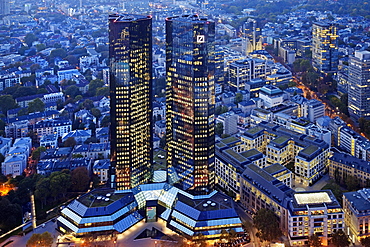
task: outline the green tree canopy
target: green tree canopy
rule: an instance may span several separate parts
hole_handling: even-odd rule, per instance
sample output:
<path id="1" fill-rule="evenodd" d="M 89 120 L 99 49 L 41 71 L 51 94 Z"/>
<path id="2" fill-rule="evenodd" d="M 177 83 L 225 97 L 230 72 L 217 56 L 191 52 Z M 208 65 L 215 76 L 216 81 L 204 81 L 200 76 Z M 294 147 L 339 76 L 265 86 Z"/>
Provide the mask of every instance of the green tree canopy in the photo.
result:
<path id="1" fill-rule="evenodd" d="M 89 84 L 88 93 L 91 96 L 95 96 L 97 92 L 97 89 L 103 86 L 104 84 L 103 80 L 99 79 L 93 79 L 95 80 L 91 80 Z"/>
<path id="2" fill-rule="evenodd" d="M 340 229 L 341 230 L 339 230 L 332 234 L 332 236 L 331 240 L 332 244 L 333 244 L 338 247 L 348 247 L 350 243 L 350 242 L 347 235 Z"/>
<path id="3" fill-rule="evenodd" d="M 32 33 L 27 33 L 24 39 L 24 40 L 28 47 L 31 47 L 33 42 L 38 40 L 38 38 Z"/>
<path id="4" fill-rule="evenodd" d="M 71 172 L 71 189 L 74 191 L 83 192 L 87 190 L 89 185 L 90 179 L 89 175 L 88 174 L 88 170 L 84 167 L 78 167 Z"/>
<path id="5" fill-rule="evenodd" d="M 48 232 L 45 232 L 41 234 L 37 233 L 34 233 L 27 242 L 26 247 L 51 247 L 53 243 L 53 239 L 52 235 Z"/>
<path id="6" fill-rule="evenodd" d="M 94 115 L 97 119 L 101 117 L 101 111 L 100 110 L 96 108 L 92 108 L 91 111 L 92 115 Z"/>
<path id="7" fill-rule="evenodd" d="M 65 50 L 66 49 L 61 48 L 57 48 L 53 50 L 52 50 L 50 54 L 50 57 L 53 58 L 57 57 L 64 58 L 66 57 L 67 53 Z"/>
<path id="8" fill-rule="evenodd" d="M 5 114 L 7 114 L 7 111 L 11 109 L 17 108 L 17 105 L 15 101 L 11 95 L 1 95 L 0 98 L 0 110 Z"/>
<path id="9" fill-rule="evenodd" d="M 309 235 L 308 242 L 310 247 L 321 247 L 321 240 L 319 236 L 315 234 L 314 234 L 310 236 Z"/>
<path id="10" fill-rule="evenodd" d="M 256 236 L 265 241 L 271 241 L 278 238 L 282 235 L 281 229 L 279 227 L 279 222 L 277 217 L 274 213 L 274 212 L 268 209 L 264 208 L 262 208 L 254 215 L 253 220 L 254 225 L 257 229 L 258 231 L 256 234 Z"/>
<path id="11" fill-rule="evenodd" d="M 75 139 L 73 138 L 75 137 L 68 137 L 64 143 L 64 146 L 67 147 L 74 147 L 77 143 Z"/>
<path id="12" fill-rule="evenodd" d="M 236 104 L 240 103 L 243 99 L 243 95 L 240 93 L 236 93 L 235 98 L 234 104 L 235 103 Z"/>
<path id="13" fill-rule="evenodd" d="M 41 178 L 36 184 L 35 194 L 35 198 L 41 202 L 42 209 L 46 204 L 47 198 L 51 195 L 50 186 L 50 179 L 48 178 Z"/>
<path id="14" fill-rule="evenodd" d="M 69 97 L 74 98 L 78 95 L 81 95 L 81 93 L 78 87 L 74 85 L 69 86 L 65 91 L 65 94 Z"/>
<path id="15" fill-rule="evenodd" d="M 365 237 L 367 238 L 362 238 L 361 241 L 361 245 L 365 247 L 370 247 L 370 237 Z"/>
<path id="16" fill-rule="evenodd" d="M 223 134 L 224 128 L 223 124 L 222 122 L 218 122 L 215 127 L 215 131 L 216 135 L 221 136 Z"/>
<path id="17" fill-rule="evenodd" d="M 104 96 L 108 97 L 110 95 L 110 91 L 108 87 L 100 87 L 98 88 L 97 88 L 96 92 L 96 96 Z"/>
<path id="18" fill-rule="evenodd" d="M 70 187 L 71 183 L 71 175 L 62 171 L 60 172 L 55 172 L 50 175 L 50 188 L 51 196 L 55 197 L 53 198 L 56 199 L 61 193 L 64 199 L 65 195 Z"/>
<path id="19" fill-rule="evenodd" d="M 28 106 L 28 112 L 43 112 L 45 109 L 45 104 L 40 98 L 36 98 L 36 99 L 30 102 Z"/>

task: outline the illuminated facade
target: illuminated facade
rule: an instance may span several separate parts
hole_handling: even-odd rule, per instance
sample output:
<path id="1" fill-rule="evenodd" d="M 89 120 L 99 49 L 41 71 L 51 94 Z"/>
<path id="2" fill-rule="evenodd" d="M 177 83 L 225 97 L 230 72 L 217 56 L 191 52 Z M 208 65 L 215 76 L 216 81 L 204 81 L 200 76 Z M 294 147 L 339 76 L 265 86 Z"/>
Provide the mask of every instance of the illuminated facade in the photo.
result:
<path id="1" fill-rule="evenodd" d="M 193 194 L 206 194 L 211 192 L 214 185 L 214 144 L 215 140 L 214 125 L 215 95 L 215 84 L 214 80 L 215 60 L 214 56 L 215 22 L 193 15 L 187 16 L 175 17 L 166 19 L 166 66 L 167 72 L 166 105 L 166 134 L 168 149 L 167 161 L 169 182 Z"/>
<path id="2" fill-rule="evenodd" d="M 247 55 L 257 50 L 262 50 L 262 38 L 261 36 L 262 32 L 260 27 L 258 27 L 258 24 L 256 20 L 250 18 L 244 23 L 243 28 L 242 36 L 243 42 L 243 51 L 245 55 Z"/>
<path id="3" fill-rule="evenodd" d="M 309 192 L 296 192 L 289 204 L 288 219 L 288 232 L 291 246 L 300 246 L 308 244 L 308 237 L 314 234 L 318 235 L 321 239 L 322 245 L 327 246 L 332 233 L 333 233 L 339 230 L 344 230 L 344 214 L 340 205 L 331 191 L 311 191 Z"/>
<path id="4" fill-rule="evenodd" d="M 338 54 L 338 41 L 337 28 L 335 25 L 324 23 L 314 23 L 312 29 L 312 64 L 315 70 L 319 72 L 325 73 L 330 72 L 334 72 L 338 70 L 338 63 L 339 59 Z"/>
<path id="5" fill-rule="evenodd" d="M 370 119 L 370 104 L 369 100 L 370 94 L 370 51 L 356 51 L 354 56 L 350 56 L 349 65 L 348 88 L 348 110 L 350 114 L 351 118 L 357 120 L 362 117 Z"/>
<path id="6" fill-rule="evenodd" d="M 149 182 L 151 177 L 152 149 L 151 145 L 152 141 L 151 133 L 152 129 L 151 117 L 152 51 L 152 21 L 150 17 L 135 15 L 109 15 L 109 45 L 110 65 L 111 73 L 110 77 L 111 107 L 111 175 L 111 180 L 113 188 L 120 190 L 125 190 L 130 189 L 138 185 Z"/>
<path id="7" fill-rule="evenodd" d="M 345 221 L 346 231 L 351 241 L 356 244 L 360 244 L 361 239 L 365 238 L 370 236 L 370 200 L 369 196 L 370 192 L 370 189 L 366 188 L 361 189 L 361 190 L 343 193 L 343 208 Z"/>

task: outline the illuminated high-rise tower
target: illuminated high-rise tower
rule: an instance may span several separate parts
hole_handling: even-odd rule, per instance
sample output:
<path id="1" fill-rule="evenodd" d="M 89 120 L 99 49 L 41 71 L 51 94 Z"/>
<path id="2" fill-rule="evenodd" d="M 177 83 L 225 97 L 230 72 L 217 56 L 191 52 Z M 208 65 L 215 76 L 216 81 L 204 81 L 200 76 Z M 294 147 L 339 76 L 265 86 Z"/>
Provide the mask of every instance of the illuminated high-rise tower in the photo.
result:
<path id="1" fill-rule="evenodd" d="M 109 42 L 110 76 L 111 118 L 111 178 L 112 186 L 118 190 L 123 190 L 130 189 L 138 185 L 149 182 L 151 177 L 152 149 L 152 141 L 151 132 L 152 128 L 151 119 L 152 57 L 152 21 L 150 17 L 135 15 L 109 15 Z"/>
<path id="2" fill-rule="evenodd" d="M 214 185 L 214 148 L 215 142 L 214 127 L 215 93 L 214 83 L 215 57 L 215 22 L 194 15 L 166 18 L 166 67 L 167 77 L 166 100 L 166 134 L 168 149 L 167 159 L 168 167 L 168 179 L 170 183 L 193 194 L 205 194 L 210 192 Z"/>
<path id="3" fill-rule="evenodd" d="M 258 22 L 254 19 L 249 18 L 243 25 L 242 34 L 242 47 L 244 55 L 247 55 L 257 50 L 262 50 L 262 34 L 261 29 L 258 25 Z"/>
<path id="4" fill-rule="evenodd" d="M 335 72 L 338 70 L 338 63 L 339 59 L 338 52 L 338 41 L 337 28 L 335 25 L 326 23 L 316 22 L 318 23 L 313 23 L 312 30 L 312 64 L 315 70 L 322 73 Z"/>

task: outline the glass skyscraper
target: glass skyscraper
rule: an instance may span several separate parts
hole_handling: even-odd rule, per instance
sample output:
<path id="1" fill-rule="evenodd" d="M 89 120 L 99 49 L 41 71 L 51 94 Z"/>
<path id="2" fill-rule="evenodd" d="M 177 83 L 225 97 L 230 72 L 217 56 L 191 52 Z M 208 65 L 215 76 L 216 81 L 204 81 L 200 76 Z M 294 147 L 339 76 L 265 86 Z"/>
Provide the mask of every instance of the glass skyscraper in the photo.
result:
<path id="1" fill-rule="evenodd" d="M 316 71 L 324 73 L 331 72 L 336 72 L 338 69 L 338 63 L 339 59 L 338 52 L 338 41 L 337 28 L 334 24 L 322 23 L 318 22 L 313 24 L 312 29 L 312 62 L 313 66 Z"/>
<path id="2" fill-rule="evenodd" d="M 357 120 L 362 117 L 370 119 L 370 61 L 370 51 L 356 51 L 354 56 L 350 56 L 349 63 L 348 88 L 348 108 L 351 118 Z"/>
<path id="3" fill-rule="evenodd" d="M 167 160 L 168 168 L 168 182 L 193 194 L 206 194 L 212 191 L 214 184 L 214 153 L 215 137 L 214 132 L 215 88 L 214 76 L 215 64 L 215 23 L 204 18 L 200 18 L 196 15 L 186 15 L 166 19 L 166 69 L 167 77 L 166 100 L 166 136 L 168 148 Z"/>
<path id="4" fill-rule="evenodd" d="M 152 64 L 152 22 L 151 17 L 136 15 L 109 15 L 109 41 L 110 75 L 111 119 L 111 179 L 112 187 L 118 190 L 126 190 L 150 181 L 152 173 L 151 169 L 152 159 L 152 139 L 151 134 L 152 128 L 151 115 Z"/>

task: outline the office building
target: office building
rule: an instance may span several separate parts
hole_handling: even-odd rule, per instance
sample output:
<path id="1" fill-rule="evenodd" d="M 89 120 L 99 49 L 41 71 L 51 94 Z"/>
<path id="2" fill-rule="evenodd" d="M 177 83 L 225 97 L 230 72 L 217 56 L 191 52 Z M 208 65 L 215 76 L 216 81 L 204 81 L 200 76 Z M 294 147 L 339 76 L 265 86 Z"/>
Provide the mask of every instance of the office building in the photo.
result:
<path id="1" fill-rule="evenodd" d="M 253 52 L 257 50 L 262 50 L 262 31 L 258 24 L 257 20 L 249 18 L 243 25 L 242 36 L 243 53 L 246 55 Z"/>
<path id="2" fill-rule="evenodd" d="M 357 120 L 362 117 L 370 119 L 370 104 L 369 100 L 370 96 L 370 51 L 356 51 L 354 56 L 350 56 L 349 64 L 348 87 L 348 110 L 352 119 Z"/>
<path id="3" fill-rule="evenodd" d="M 363 160 L 357 158 L 351 155 L 345 153 L 337 152 L 333 152 L 333 155 L 329 159 L 329 174 L 330 178 L 335 180 L 337 183 L 346 184 L 346 177 L 350 176 L 354 177 L 358 182 L 361 187 L 370 187 L 370 162 Z"/>
<path id="4" fill-rule="evenodd" d="M 120 190 L 126 190 L 148 182 L 151 177 L 152 149 L 151 145 L 152 117 L 151 109 L 152 67 L 152 22 L 151 17 L 136 15 L 120 15 L 116 14 L 109 16 L 109 49 L 110 69 L 111 129 L 112 140 L 111 143 L 111 179 L 113 188 Z"/>
<path id="5" fill-rule="evenodd" d="M 323 103 L 318 100 L 315 99 L 311 99 L 311 100 L 303 102 L 303 104 L 301 104 L 301 116 L 302 116 L 308 119 L 310 122 L 315 123 L 317 119 L 324 116 L 325 114 L 325 107 Z"/>
<path id="6" fill-rule="evenodd" d="M 238 60 L 234 61 L 228 65 L 228 82 L 230 89 L 234 92 L 246 89 L 246 83 L 253 79 L 260 78 L 266 78 L 266 76 L 270 74 L 270 69 L 267 65 L 267 60 L 256 58 L 246 58 L 248 59 Z"/>
<path id="7" fill-rule="evenodd" d="M 185 15 L 166 19 L 166 69 L 167 77 L 166 100 L 166 135 L 168 148 L 167 161 L 169 182 L 193 194 L 207 194 L 212 191 L 214 184 L 214 144 L 215 140 L 214 125 L 215 95 L 214 72 L 215 68 L 214 59 L 215 22 L 211 21 L 196 15 Z"/>
<path id="8" fill-rule="evenodd" d="M 338 63 L 339 59 L 338 54 L 338 41 L 337 28 L 335 25 L 326 23 L 321 23 L 315 22 L 317 23 L 313 23 L 312 30 L 312 63 L 315 70 L 322 73 L 336 72 L 338 69 Z"/>
<path id="9" fill-rule="evenodd" d="M 9 15 L 10 13 L 10 1 L 8 0 L 0 0 L 0 15 Z"/>
<path id="10" fill-rule="evenodd" d="M 366 188 L 356 191 L 343 193 L 343 206 L 344 216 L 346 228 L 346 233 L 349 237 L 351 241 L 357 245 L 360 245 L 361 238 L 362 239 L 370 236 L 370 189 Z"/>
<path id="11" fill-rule="evenodd" d="M 319 236 L 323 245 L 327 246 L 332 233 L 340 230 L 344 231 L 344 214 L 340 204 L 338 202 L 332 192 L 330 190 L 326 191 L 296 192 L 289 204 L 288 217 L 288 232 L 291 246 L 300 246 L 308 244 L 308 237 L 315 234 Z"/>

